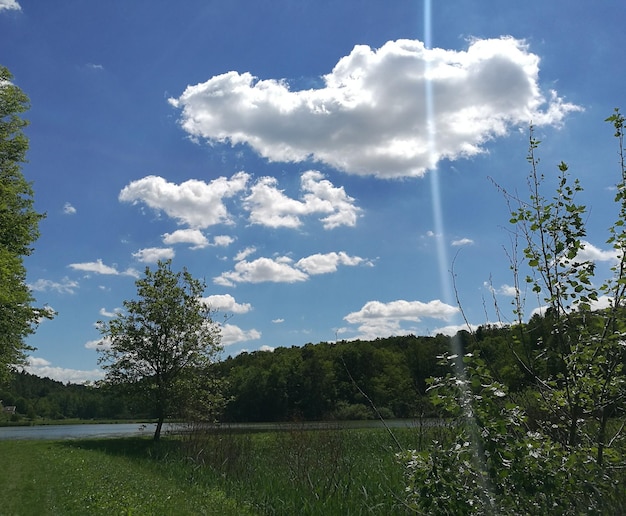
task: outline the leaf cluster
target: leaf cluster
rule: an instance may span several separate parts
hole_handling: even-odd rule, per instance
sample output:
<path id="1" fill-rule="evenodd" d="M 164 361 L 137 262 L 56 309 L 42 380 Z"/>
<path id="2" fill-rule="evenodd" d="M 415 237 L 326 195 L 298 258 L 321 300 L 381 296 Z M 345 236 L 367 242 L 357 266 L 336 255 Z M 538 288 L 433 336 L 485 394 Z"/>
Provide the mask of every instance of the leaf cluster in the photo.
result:
<path id="1" fill-rule="evenodd" d="M 24 339 L 33 332 L 41 318 L 50 318 L 53 314 L 50 310 L 32 307 L 34 299 L 26 283 L 26 270 L 22 259 L 33 252 L 32 244 L 39 237 L 38 224 L 45 215 L 35 212 L 32 185 L 22 176 L 21 165 L 25 163 L 29 142 L 23 130 L 29 123 L 21 116 L 29 107 L 29 99 L 20 88 L 13 84 L 13 77 L 6 67 L 0 66 L 0 286 L 0 382 L 4 381 L 14 365 L 25 362 L 25 352 L 30 350 Z"/>

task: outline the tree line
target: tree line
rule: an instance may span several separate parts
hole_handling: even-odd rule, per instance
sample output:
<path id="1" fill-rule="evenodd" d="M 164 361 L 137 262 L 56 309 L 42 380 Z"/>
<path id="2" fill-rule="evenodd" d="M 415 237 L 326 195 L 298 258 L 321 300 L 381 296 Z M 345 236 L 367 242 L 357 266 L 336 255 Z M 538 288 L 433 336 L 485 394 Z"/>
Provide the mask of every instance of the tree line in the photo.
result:
<path id="1" fill-rule="evenodd" d="M 464 353 L 479 353 L 490 365 L 496 378 L 508 387 L 510 392 L 521 397 L 531 389 L 533 380 L 515 358 L 510 346 L 513 334 L 523 334 L 529 347 L 535 347 L 550 337 L 553 321 L 547 316 L 535 315 L 528 324 L 521 327 L 482 326 L 471 335 L 468 331 L 460 331 L 455 337 L 406 335 L 368 340 L 310 343 L 303 346 L 279 347 L 272 351 L 245 352 L 213 363 L 191 382 L 201 386 L 209 378 L 219 380 L 226 403 L 220 416 L 221 421 L 237 422 L 294 421 L 369 419 L 377 417 L 396 418 L 439 417 L 443 412 L 431 401 L 428 379 L 449 373 L 449 367 L 441 363 L 442 356 L 460 345 Z M 7 385 L 0 389 L 0 398 L 5 406 L 16 406 L 17 419 L 51 418 L 110 419 L 156 418 L 158 414 L 147 399 L 128 395 L 122 385 L 100 384 L 80 385 L 43 378 L 22 371 L 15 374 Z"/>

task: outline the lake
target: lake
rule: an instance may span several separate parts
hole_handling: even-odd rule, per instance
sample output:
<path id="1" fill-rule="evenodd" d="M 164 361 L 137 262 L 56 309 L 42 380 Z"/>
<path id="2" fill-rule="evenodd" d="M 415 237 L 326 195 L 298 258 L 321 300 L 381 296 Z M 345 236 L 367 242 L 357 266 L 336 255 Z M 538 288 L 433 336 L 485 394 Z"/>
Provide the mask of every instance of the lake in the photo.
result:
<path id="1" fill-rule="evenodd" d="M 153 435 L 155 428 L 155 424 L 127 423 L 122 424 L 86 424 L 64 425 L 43 425 L 11 427 L 0 427 L 0 440 L 45 439 L 55 440 L 62 439 L 87 438 L 124 437 L 143 435 Z"/>
<path id="2" fill-rule="evenodd" d="M 0 440 L 19 440 L 38 439 L 53 440 L 87 438 L 111 438 L 116 437 L 149 436 L 153 435 L 156 427 L 155 423 L 122 423 L 118 424 L 83 424 L 0 427 Z M 302 427 L 306 429 L 325 429 L 334 427 L 343 428 L 379 428 L 384 426 L 381 421 L 373 420 L 366 421 L 320 422 L 286 423 L 240 423 L 217 425 L 215 429 L 253 431 L 266 431 L 283 430 L 293 427 Z M 389 420 L 384 423 L 391 428 L 414 427 L 420 424 L 413 420 Z M 170 424 L 164 424 L 162 432 L 181 430 L 180 425 Z M 429 420 L 422 420 L 421 424 L 425 426 L 441 425 L 441 420 L 431 419 Z"/>

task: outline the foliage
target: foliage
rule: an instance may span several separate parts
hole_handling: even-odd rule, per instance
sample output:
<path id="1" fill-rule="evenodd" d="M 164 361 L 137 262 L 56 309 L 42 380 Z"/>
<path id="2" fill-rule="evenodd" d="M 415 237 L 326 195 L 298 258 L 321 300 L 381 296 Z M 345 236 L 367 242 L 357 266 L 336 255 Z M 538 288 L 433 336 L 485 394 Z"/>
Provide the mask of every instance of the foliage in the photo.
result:
<path id="1" fill-rule="evenodd" d="M 208 374 L 197 373 L 187 387 L 210 398 L 213 393 L 220 393 L 209 404 L 217 410 L 223 401 L 228 401 L 220 419 L 229 421 L 351 420 L 372 419 L 377 416 L 359 390 L 363 390 L 385 418 L 401 418 L 437 415 L 426 396 L 426 378 L 444 372 L 436 357 L 449 348 L 449 338 L 442 335 L 435 337 L 419 337 L 408 335 L 367 341 L 309 344 L 276 349 L 272 352 L 261 351 L 247 352 L 211 364 Z M 16 405 L 21 416 L 31 419 L 43 418 L 122 419 L 156 417 L 156 412 L 146 399 L 133 393 L 126 396 L 122 385 L 105 384 L 87 385 L 66 384 L 46 378 L 39 378 L 22 370 L 0 393 L 0 399 L 7 405 Z M 494 350 L 492 354 L 503 367 L 513 367 L 509 353 L 497 351 L 505 348 L 501 336 L 495 331 L 484 331 L 485 339 Z M 178 404 L 179 408 L 195 412 L 185 419 L 196 422 L 201 414 L 208 416 L 206 406 Z"/>
<path id="2" fill-rule="evenodd" d="M 400 460 L 406 465 L 407 503 L 419 512 L 427 514 L 543 514 L 550 512 L 558 514 L 596 513 L 611 506 L 618 494 L 615 476 L 600 466 L 594 458 L 592 449 L 583 447 L 568 448 L 528 425 L 528 419 L 521 407 L 512 401 L 506 386 L 494 379 L 484 360 L 477 355 L 468 354 L 463 357 L 464 379 L 451 372 L 444 377 L 431 379 L 434 401 L 454 419 L 455 437 L 450 441 L 435 441 L 432 448 L 419 452 L 411 450 L 399 454 Z M 455 369 L 457 356 L 445 354 L 441 359 Z"/>
<path id="3" fill-rule="evenodd" d="M 224 416 L 231 421 L 286 421 L 290 420 L 363 419 L 376 417 L 363 393 L 369 397 L 380 412 L 389 417 L 404 418 L 417 416 L 430 410 L 424 396 L 428 377 L 439 372 L 436 357 L 449 347 L 449 338 L 442 335 L 435 337 L 419 337 L 408 335 L 370 341 L 344 341 L 333 343 L 308 344 L 302 347 L 278 348 L 273 351 L 258 351 L 240 354 L 216 364 L 214 368 L 228 382 L 231 401 L 226 408 Z"/>
<path id="4" fill-rule="evenodd" d="M 626 396 L 624 299 L 626 280 L 626 231 L 623 224 L 626 213 L 626 173 L 623 150 L 623 116 L 617 111 L 607 120 L 614 125 L 619 144 L 620 179 L 615 200 L 619 208 L 618 220 L 609 228 L 611 244 L 616 254 L 613 277 L 598 287 L 594 282 L 595 263 L 584 256 L 587 208 L 574 200 L 582 188 L 578 180 L 570 181 L 567 164 L 559 164 L 555 194 L 549 199 L 542 194 L 545 177 L 539 173 L 535 152 L 539 144 L 531 131 L 528 161 L 532 168 L 529 176 L 530 198 L 528 202 L 504 192 L 512 208 L 510 221 L 514 226 L 514 250 L 519 237 L 523 242 L 523 254 L 529 273 L 525 279 L 545 310 L 545 318 L 534 317 L 528 325 L 523 323 L 524 316 L 519 263 L 514 259 L 511 266 L 517 291 L 515 306 L 518 323 L 508 330 L 508 347 L 532 388 L 534 416 L 530 419 L 509 394 L 507 386 L 495 379 L 489 366 L 478 354 L 467 353 L 463 356 L 441 356 L 450 366 L 451 373 L 432 380 L 431 388 L 435 402 L 459 421 L 456 440 L 451 444 L 437 443 L 430 453 L 407 452 L 401 458 L 407 466 L 408 502 L 420 512 L 447 514 L 581 514 L 612 512 L 619 506 L 617 485 L 623 474 L 624 453 L 621 445 Z"/>
<path id="5" fill-rule="evenodd" d="M 26 283 L 26 270 L 22 259 L 33 252 L 32 243 L 39 237 L 38 228 L 39 221 L 45 216 L 34 211 L 32 185 L 25 180 L 20 167 L 25 163 L 29 142 L 23 131 L 28 122 L 20 117 L 29 107 L 29 99 L 12 81 L 13 77 L 7 68 L 0 66 L 0 283 L 1 287 L 0 292 L 0 383 L 8 380 L 8 374 L 14 365 L 23 364 L 25 360 L 25 352 L 33 349 L 26 345 L 24 339 L 33 332 L 40 319 L 52 317 L 52 312 L 45 308 L 36 308 L 32 306 L 34 300 Z"/>
<path id="6" fill-rule="evenodd" d="M 119 313 L 112 321 L 99 323 L 100 330 L 111 346 L 102 346 L 100 361 L 105 369 L 107 382 L 125 386 L 151 400 L 157 419 L 157 426 L 154 437 L 158 441 L 164 419 L 176 415 L 189 415 L 190 410 L 197 414 L 202 413 L 209 417 L 220 395 L 214 391 L 195 387 L 199 382 L 208 388 L 211 382 L 203 378 L 208 372 L 208 367 L 221 349 L 219 345 L 219 330 L 211 318 L 211 309 L 200 299 L 206 285 L 192 277 L 188 271 L 174 272 L 171 268 L 171 261 L 160 261 L 154 271 L 147 267 L 144 276 L 136 281 L 138 299 L 124 302 L 126 313 Z"/>
<path id="7" fill-rule="evenodd" d="M 15 406 L 17 413 L 16 418 L 19 422 L 25 418 L 31 421 L 36 421 L 42 418 L 49 420 L 76 419 L 88 420 L 101 419 L 117 419 L 148 418 L 153 416 L 147 407 L 143 407 L 134 400 L 125 398 L 119 387 L 106 385 L 98 386 L 90 385 L 66 384 L 46 378 L 40 378 L 24 371 L 20 371 L 13 375 L 10 381 L 0 389 L 0 399 L 4 406 Z"/>

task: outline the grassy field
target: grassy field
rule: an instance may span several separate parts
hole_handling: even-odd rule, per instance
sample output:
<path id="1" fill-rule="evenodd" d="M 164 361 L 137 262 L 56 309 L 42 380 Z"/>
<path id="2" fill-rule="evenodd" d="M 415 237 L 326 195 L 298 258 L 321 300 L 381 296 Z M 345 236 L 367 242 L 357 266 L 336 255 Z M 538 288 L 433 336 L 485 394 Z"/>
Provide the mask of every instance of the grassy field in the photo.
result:
<path id="1" fill-rule="evenodd" d="M 9 515 L 98 514 L 166 515 L 203 514 L 237 515 L 256 514 L 390 515 L 407 513 L 402 504 L 403 488 L 403 467 L 394 460 L 398 444 L 383 430 L 340 430 L 332 428 L 312 431 L 292 426 L 289 430 L 275 432 L 202 434 L 184 438 L 169 436 L 157 444 L 146 438 L 56 441 L 0 441 L 2 501 L 0 513 Z M 397 437 L 403 446 L 415 448 L 420 438 L 418 430 L 396 431 Z"/>

